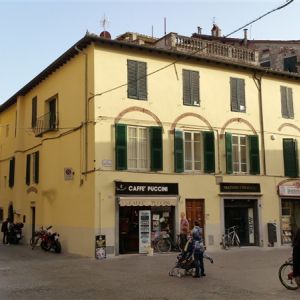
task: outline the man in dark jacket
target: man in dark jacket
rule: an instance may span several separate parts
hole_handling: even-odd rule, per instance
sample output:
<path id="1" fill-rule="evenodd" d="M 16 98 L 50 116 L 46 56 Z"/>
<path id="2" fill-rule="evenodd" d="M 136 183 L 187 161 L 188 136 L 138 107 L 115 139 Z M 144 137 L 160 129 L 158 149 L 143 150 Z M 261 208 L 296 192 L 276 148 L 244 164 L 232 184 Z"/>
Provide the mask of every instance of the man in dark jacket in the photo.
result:
<path id="1" fill-rule="evenodd" d="M 299 288 L 300 286 L 300 228 L 298 228 L 295 237 L 293 241 L 293 275 L 298 286 Z"/>
<path id="2" fill-rule="evenodd" d="M 8 242 L 7 238 L 8 234 L 8 219 L 4 220 L 6 221 L 3 221 L 1 228 L 1 232 L 3 233 L 3 244 L 7 244 Z"/>

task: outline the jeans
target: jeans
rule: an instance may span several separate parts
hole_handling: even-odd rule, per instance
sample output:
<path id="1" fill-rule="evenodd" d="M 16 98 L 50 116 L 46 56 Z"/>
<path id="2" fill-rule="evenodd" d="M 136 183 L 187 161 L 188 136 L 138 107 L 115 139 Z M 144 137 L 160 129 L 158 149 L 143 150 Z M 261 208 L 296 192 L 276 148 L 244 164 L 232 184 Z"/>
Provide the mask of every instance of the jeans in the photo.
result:
<path id="1" fill-rule="evenodd" d="M 202 275 L 205 273 L 204 270 L 203 253 L 204 252 L 200 252 L 198 253 L 194 253 L 194 260 L 196 271 L 196 272 L 195 276 L 199 277 L 201 272 L 201 276 Z"/>
<path id="2" fill-rule="evenodd" d="M 180 246 L 181 250 L 184 250 L 184 248 L 187 242 L 187 234 L 185 234 L 181 233 L 180 236 Z"/>

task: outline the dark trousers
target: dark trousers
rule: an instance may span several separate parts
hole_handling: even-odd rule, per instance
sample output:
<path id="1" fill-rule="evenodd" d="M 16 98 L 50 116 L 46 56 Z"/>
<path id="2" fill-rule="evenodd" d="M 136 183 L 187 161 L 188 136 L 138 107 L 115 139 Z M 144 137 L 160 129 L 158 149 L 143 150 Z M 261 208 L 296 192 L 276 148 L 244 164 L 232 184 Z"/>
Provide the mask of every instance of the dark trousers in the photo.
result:
<path id="1" fill-rule="evenodd" d="M 204 252 L 200 252 L 198 253 L 194 253 L 194 261 L 196 272 L 196 274 L 194 275 L 198 276 L 203 275 L 205 273 L 204 270 L 203 253 Z"/>
<path id="2" fill-rule="evenodd" d="M 8 243 L 8 239 L 7 232 L 3 232 L 3 244 L 7 244 Z"/>
<path id="3" fill-rule="evenodd" d="M 184 248 L 187 242 L 187 234 L 185 234 L 181 233 L 180 236 L 180 246 L 181 250 L 184 250 Z"/>

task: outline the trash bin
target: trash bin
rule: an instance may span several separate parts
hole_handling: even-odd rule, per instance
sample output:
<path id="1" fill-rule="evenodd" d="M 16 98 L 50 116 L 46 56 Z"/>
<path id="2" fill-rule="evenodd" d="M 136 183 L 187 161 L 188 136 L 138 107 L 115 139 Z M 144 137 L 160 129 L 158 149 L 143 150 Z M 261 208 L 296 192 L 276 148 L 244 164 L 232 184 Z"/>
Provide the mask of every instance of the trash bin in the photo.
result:
<path id="1" fill-rule="evenodd" d="M 277 241 L 277 227 L 276 223 L 267 223 L 268 231 L 268 239 L 269 245 L 274 246 L 274 243 L 278 242 Z"/>

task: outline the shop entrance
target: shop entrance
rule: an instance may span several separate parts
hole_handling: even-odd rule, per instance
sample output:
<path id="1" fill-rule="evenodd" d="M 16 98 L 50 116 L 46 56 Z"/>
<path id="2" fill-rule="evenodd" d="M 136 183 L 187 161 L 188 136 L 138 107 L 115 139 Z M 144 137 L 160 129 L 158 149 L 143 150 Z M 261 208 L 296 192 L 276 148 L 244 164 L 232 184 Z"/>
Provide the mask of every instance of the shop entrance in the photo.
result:
<path id="1" fill-rule="evenodd" d="M 205 236 L 205 220 L 204 215 L 205 217 L 204 208 L 204 199 L 186 199 L 186 217 L 189 222 L 190 227 L 190 231 L 194 226 L 194 222 L 197 221 L 200 223 L 200 227 L 203 228 L 203 239 Z"/>
<path id="2" fill-rule="evenodd" d="M 281 210 L 282 238 L 282 243 L 284 244 L 288 244 L 292 243 L 293 238 L 296 231 L 300 226 L 300 199 L 282 199 L 281 204 Z"/>
<path id="3" fill-rule="evenodd" d="M 159 235 L 161 231 L 169 230 L 174 237 L 175 231 L 175 206 L 123 206 L 119 208 L 119 254 L 132 253 L 139 253 L 139 210 L 149 210 L 151 214 L 151 240 L 153 241 L 155 237 Z"/>
<path id="4" fill-rule="evenodd" d="M 233 226 L 237 226 L 237 233 L 240 239 L 240 244 L 245 246 L 246 245 L 258 245 L 259 240 L 258 235 L 258 227 L 257 204 L 257 200 L 247 199 L 224 199 L 224 205 L 225 227 L 226 229 Z"/>

